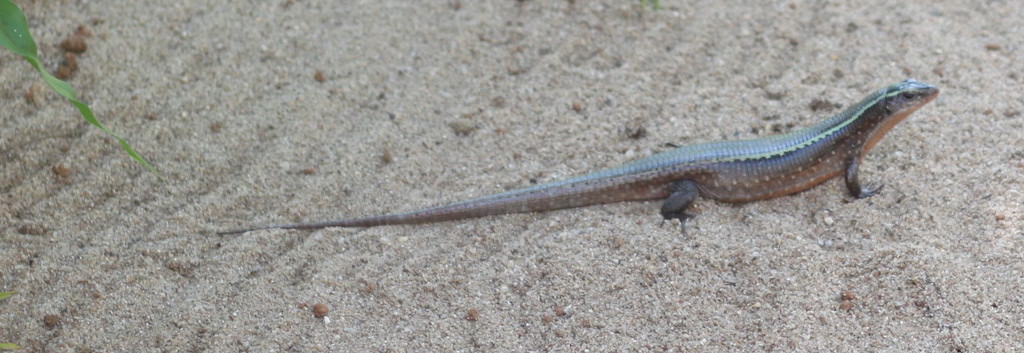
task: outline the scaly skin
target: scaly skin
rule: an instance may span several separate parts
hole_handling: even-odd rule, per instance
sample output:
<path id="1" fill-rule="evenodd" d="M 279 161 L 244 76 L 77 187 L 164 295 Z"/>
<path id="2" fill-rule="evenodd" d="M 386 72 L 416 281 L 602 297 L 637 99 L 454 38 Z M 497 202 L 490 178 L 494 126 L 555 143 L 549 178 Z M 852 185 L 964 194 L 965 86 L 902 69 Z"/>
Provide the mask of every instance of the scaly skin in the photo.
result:
<path id="1" fill-rule="evenodd" d="M 795 193 L 812 187 L 844 173 L 847 189 L 856 199 L 875 195 L 881 187 L 862 188 L 857 176 L 858 167 L 863 158 L 889 130 L 912 113 L 938 96 L 939 91 L 936 87 L 912 80 L 907 80 L 879 90 L 840 113 L 815 125 L 790 133 L 749 140 L 713 142 L 684 146 L 618 167 L 563 180 L 450 204 L 410 212 L 323 222 L 275 225 L 221 232 L 217 234 L 232 234 L 264 229 L 318 229 L 332 227 L 364 227 L 441 222 L 502 214 L 538 212 L 634 200 L 666 199 L 661 211 L 663 218 L 685 220 L 692 216 L 684 212 L 700 197 L 732 203 L 755 201 Z"/>

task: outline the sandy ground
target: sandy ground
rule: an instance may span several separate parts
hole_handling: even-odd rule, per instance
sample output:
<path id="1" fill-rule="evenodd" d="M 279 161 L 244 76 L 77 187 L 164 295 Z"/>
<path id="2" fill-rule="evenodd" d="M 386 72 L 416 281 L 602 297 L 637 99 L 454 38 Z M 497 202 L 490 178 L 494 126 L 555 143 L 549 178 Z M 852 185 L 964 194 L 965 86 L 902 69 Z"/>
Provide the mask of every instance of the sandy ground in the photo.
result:
<path id="1" fill-rule="evenodd" d="M 5 51 L 0 57 L 0 289 L 21 293 L 0 304 L 0 341 L 18 342 L 28 351 L 80 352 L 91 351 L 824 351 L 1007 352 L 1024 350 L 1024 63 L 1024 1 L 928 2 L 861 1 L 856 5 L 810 1 L 665 1 L 658 12 L 628 0 L 580 1 L 170 1 L 160 2 L 88 1 L 20 1 L 51 71 L 64 57 L 58 44 L 83 24 L 93 33 L 71 82 L 106 124 L 123 135 L 169 179 L 165 183 L 129 159 L 110 138 L 86 124 L 70 105 L 49 91 L 34 103 L 23 96 L 41 81 L 23 60 Z M 310 231 L 262 231 L 219 237 L 213 231 L 270 223 L 320 220 L 414 209 L 543 182 L 611 166 L 664 150 L 666 145 L 763 136 L 817 122 L 878 88 L 910 77 L 939 86 L 944 94 L 900 125 L 865 159 L 861 179 L 887 184 L 882 195 L 853 202 L 838 179 L 798 195 L 742 205 L 701 201 L 686 235 L 660 221 L 657 202 L 607 205 L 539 214 L 502 216 L 432 225 Z M 326 319 L 314 318 L 311 307 L 321 302 L 330 308 Z"/>

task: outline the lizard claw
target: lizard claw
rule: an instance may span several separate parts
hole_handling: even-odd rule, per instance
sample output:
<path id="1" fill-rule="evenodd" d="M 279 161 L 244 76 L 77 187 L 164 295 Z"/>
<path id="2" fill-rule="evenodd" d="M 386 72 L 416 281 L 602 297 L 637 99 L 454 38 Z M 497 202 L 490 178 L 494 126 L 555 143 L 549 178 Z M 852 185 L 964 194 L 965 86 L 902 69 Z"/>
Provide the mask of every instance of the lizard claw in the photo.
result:
<path id="1" fill-rule="evenodd" d="M 696 216 L 693 214 L 682 212 L 678 213 L 674 213 L 668 214 L 663 215 L 663 219 L 660 225 L 663 227 L 665 222 L 671 219 L 678 219 L 680 223 L 680 227 L 681 233 L 685 236 L 686 232 L 685 231 L 685 227 L 686 221 Z"/>
<path id="2" fill-rule="evenodd" d="M 880 184 L 877 186 L 870 185 L 862 189 L 861 189 L 860 193 L 856 197 L 859 199 L 867 198 L 873 196 L 877 194 L 884 188 L 885 184 Z"/>

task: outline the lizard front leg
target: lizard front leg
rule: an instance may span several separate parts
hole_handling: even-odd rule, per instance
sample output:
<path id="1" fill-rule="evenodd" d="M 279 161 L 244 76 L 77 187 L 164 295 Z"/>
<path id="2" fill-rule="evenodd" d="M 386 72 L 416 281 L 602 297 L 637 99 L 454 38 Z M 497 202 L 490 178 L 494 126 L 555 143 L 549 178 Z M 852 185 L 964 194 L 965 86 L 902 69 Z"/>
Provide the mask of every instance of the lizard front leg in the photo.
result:
<path id="1" fill-rule="evenodd" d="M 876 187 L 872 187 L 870 186 L 866 188 L 862 187 L 858 179 L 858 169 L 861 158 L 860 156 L 854 155 L 847 160 L 845 172 L 845 181 L 847 189 L 852 196 L 859 199 L 870 197 L 876 195 L 885 185 L 881 184 Z"/>

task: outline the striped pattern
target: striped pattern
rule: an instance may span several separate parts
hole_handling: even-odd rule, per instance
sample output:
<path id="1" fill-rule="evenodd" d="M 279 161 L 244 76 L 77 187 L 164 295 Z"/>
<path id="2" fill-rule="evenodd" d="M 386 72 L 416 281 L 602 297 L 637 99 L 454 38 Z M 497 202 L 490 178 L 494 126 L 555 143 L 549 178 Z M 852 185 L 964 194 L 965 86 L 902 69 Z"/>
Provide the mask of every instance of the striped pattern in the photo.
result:
<path id="1" fill-rule="evenodd" d="M 858 160 L 897 123 L 938 95 L 938 88 L 911 79 L 879 90 L 842 112 L 817 124 L 791 133 L 750 140 L 714 142 L 684 146 L 621 166 L 567 179 L 441 206 L 404 213 L 313 223 L 275 225 L 218 233 L 229 234 L 261 229 L 317 229 L 331 227 L 364 227 L 386 225 L 429 223 L 511 213 L 537 212 L 615 202 L 664 198 L 669 196 L 668 185 L 681 180 L 693 180 L 697 185 L 702 197 L 729 202 L 745 202 L 794 193 L 814 186 L 842 173 L 854 158 Z M 859 185 L 854 181 L 847 180 L 848 185 Z"/>

